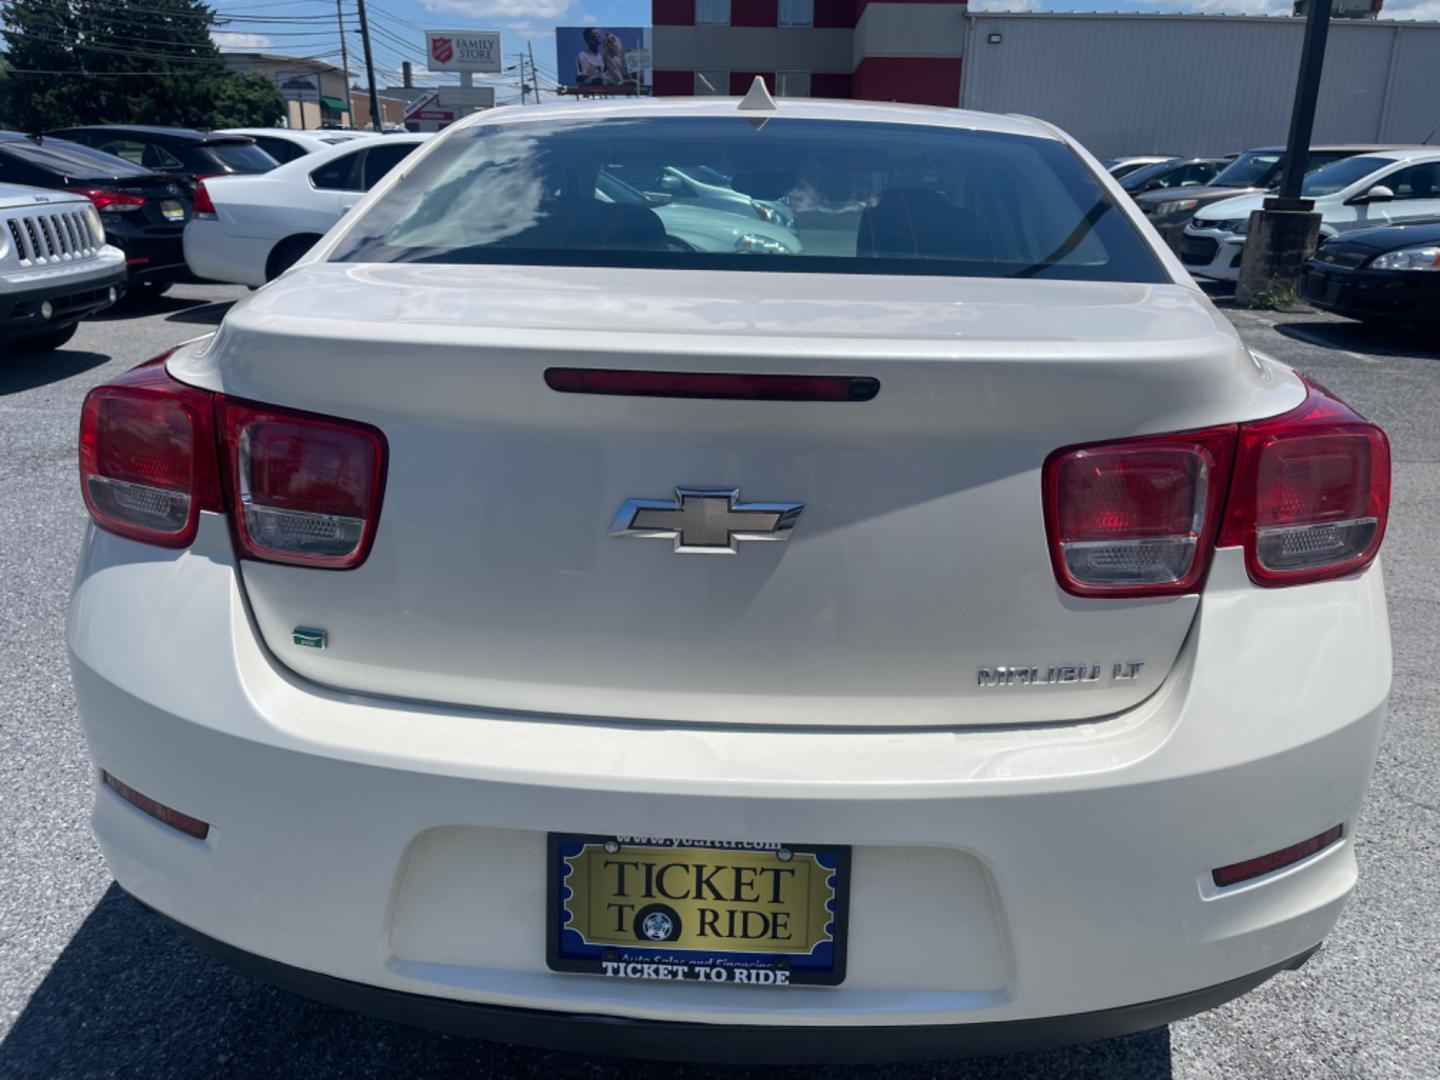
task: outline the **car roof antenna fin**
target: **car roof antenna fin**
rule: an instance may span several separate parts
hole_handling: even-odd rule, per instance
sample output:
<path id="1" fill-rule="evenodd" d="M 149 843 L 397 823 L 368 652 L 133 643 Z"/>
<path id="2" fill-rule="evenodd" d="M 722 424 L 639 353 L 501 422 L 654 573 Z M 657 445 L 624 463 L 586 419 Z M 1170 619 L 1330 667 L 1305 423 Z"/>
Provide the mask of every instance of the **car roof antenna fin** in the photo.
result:
<path id="1" fill-rule="evenodd" d="M 779 106 L 769 92 L 762 76 L 756 75 L 749 90 L 739 103 L 737 109 L 743 112 L 775 113 Z M 770 116 L 746 117 L 749 124 L 756 131 L 761 130 Z"/>

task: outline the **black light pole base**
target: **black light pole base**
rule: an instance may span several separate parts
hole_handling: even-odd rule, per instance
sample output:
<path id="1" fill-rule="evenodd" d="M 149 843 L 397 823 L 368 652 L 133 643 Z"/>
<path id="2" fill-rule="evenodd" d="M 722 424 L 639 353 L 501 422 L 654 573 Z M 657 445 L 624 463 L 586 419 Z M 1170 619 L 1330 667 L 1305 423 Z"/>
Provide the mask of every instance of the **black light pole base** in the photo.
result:
<path id="1" fill-rule="evenodd" d="M 1267 308 L 1285 308 L 1295 301 L 1298 278 L 1304 265 L 1317 246 L 1322 215 L 1311 210 L 1313 203 L 1305 199 L 1277 198 L 1266 199 L 1264 208 L 1251 214 L 1235 297 L 1238 304 L 1248 307 Z"/>

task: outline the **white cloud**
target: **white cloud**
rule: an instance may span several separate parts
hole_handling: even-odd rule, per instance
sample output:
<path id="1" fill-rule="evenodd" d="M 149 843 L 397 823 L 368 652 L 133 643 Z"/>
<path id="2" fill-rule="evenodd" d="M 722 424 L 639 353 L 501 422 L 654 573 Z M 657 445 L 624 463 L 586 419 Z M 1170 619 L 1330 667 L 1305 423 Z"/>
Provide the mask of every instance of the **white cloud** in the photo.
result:
<path id="1" fill-rule="evenodd" d="M 213 31 L 211 36 L 217 47 L 223 51 L 250 50 L 266 49 L 272 47 L 274 43 L 272 39 L 265 35 L 253 33 L 224 31 Z"/>
<path id="2" fill-rule="evenodd" d="M 422 0 L 423 6 L 432 12 L 461 15 L 476 19 L 499 18 L 525 18 L 545 20 L 558 18 L 566 14 L 572 5 L 573 0 Z"/>
<path id="3" fill-rule="evenodd" d="M 1440 0 L 1387 0 L 1381 11 L 1380 18 L 1385 19 L 1440 21 Z"/>

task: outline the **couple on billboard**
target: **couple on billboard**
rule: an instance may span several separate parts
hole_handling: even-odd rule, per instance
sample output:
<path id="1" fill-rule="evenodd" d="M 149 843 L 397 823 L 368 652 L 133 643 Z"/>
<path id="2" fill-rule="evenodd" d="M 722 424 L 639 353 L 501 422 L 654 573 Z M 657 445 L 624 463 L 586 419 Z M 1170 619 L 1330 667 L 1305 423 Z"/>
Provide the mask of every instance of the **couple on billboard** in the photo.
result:
<path id="1" fill-rule="evenodd" d="M 582 33 L 586 47 L 577 54 L 575 62 L 576 86 L 614 86 L 639 83 L 639 72 L 630 68 L 621 39 L 614 32 L 606 32 L 594 27 L 586 27 Z"/>

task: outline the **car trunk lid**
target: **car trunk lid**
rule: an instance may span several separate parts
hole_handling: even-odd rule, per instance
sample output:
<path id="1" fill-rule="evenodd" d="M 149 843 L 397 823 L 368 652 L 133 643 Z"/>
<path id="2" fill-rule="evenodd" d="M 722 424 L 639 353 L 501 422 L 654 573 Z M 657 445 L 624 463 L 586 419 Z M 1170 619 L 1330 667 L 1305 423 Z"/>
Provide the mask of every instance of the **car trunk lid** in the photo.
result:
<path id="1" fill-rule="evenodd" d="M 1203 298 L 1185 286 L 760 273 L 314 264 L 273 284 L 235 309 L 213 341 L 171 359 L 176 377 L 237 396 L 364 421 L 386 433 L 390 459 L 376 543 L 363 567 L 341 572 L 245 561 L 242 580 L 260 631 L 277 658 L 304 676 L 348 690 L 498 709 L 676 723 L 949 726 L 1081 720 L 1131 707 L 1156 689 L 1174 662 L 1198 608 L 1196 595 L 1128 600 L 1074 598 L 1055 584 L 1039 495 L 1044 457 L 1061 445 L 1234 422 L 1284 411 L 1302 398 L 1299 382 L 1251 356 Z M 786 543 L 739 542 L 731 557 L 678 554 L 672 541 L 611 535 L 629 499 L 673 504 L 684 487 L 738 491 L 741 503 L 803 504 Z M 873 399 L 839 401 L 706 400 L 556 392 L 545 380 L 553 368 L 841 376 L 879 380 Z M 296 628 L 324 631 L 325 649 L 297 642 Z M 1024 678 L 994 678 L 996 668 L 1030 670 Z"/>

